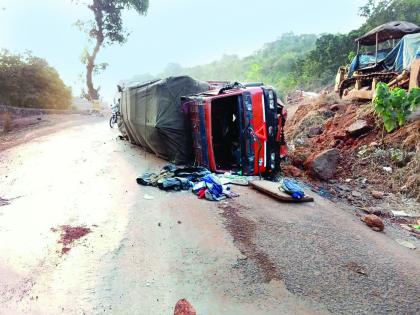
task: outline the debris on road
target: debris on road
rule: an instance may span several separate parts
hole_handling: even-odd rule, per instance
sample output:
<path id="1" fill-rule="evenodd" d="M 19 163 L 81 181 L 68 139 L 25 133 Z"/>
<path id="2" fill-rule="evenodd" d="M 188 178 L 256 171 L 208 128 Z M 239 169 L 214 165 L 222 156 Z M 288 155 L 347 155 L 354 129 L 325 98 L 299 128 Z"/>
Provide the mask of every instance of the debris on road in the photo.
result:
<path id="1" fill-rule="evenodd" d="M 410 217 L 410 215 L 404 211 L 398 211 L 392 210 L 391 212 L 394 217 Z"/>
<path id="2" fill-rule="evenodd" d="M 279 190 L 284 192 L 293 197 L 291 198 L 297 199 L 301 199 L 306 196 L 305 195 L 305 194 L 301 187 L 295 182 L 289 179 L 287 179 L 283 178 L 280 182 L 280 186 L 278 188 Z"/>
<path id="3" fill-rule="evenodd" d="M 349 262 L 345 265 L 349 270 L 350 270 L 356 273 L 363 275 L 367 275 L 367 272 L 365 268 L 357 263 L 353 261 Z"/>
<path id="4" fill-rule="evenodd" d="M 227 198 L 233 198 L 239 196 L 232 192 L 229 185 L 224 185 L 220 179 L 220 178 L 213 174 L 208 174 L 201 178 L 201 180 L 194 185 L 192 189 L 193 193 L 197 195 L 199 199 L 206 199 L 212 201 L 219 201 L 223 200 Z"/>
<path id="5" fill-rule="evenodd" d="M 373 214 L 369 214 L 360 219 L 367 224 L 369 227 L 376 231 L 383 231 L 384 229 L 384 224 L 382 220 L 377 216 Z"/>
<path id="6" fill-rule="evenodd" d="M 190 190 L 192 187 L 192 192 L 197 195 L 200 199 L 206 199 L 212 201 L 219 201 L 224 199 L 237 197 L 238 195 L 232 192 L 229 185 L 226 184 L 232 182 L 241 185 L 247 185 L 248 181 L 250 177 L 242 176 L 228 173 L 218 176 L 212 173 L 204 167 L 178 167 L 168 163 L 159 174 L 151 173 L 146 173 L 136 179 L 138 184 L 146 186 L 154 186 L 166 191 L 172 190 L 176 191 L 185 190 Z"/>
<path id="7" fill-rule="evenodd" d="M 174 315 L 196 315 L 196 311 L 192 305 L 185 299 L 181 299 L 176 303 L 174 311 Z"/>
<path id="8" fill-rule="evenodd" d="M 159 174 L 151 173 L 145 173 L 141 176 L 137 178 L 137 183 L 141 185 L 148 186 L 153 186 L 165 191 L 172 190 L 178 191 L 181 190 L 189 190 L 193 185 L 193 183 L 200 179 L 204 176 L 211 173 L 205 168 L 201 167 L 178 167 L 172 164 L 168 164 L 163 168 Z"/>
<path id="9" fill-rule="evenodd" d="M 276 199 L 283 202 L 313 202 L 314 200 L 313 198 L 308 196 L 304 196 L 300 199 L 294 198 L 290 195 L 280 190 L 279 189 L 279 183 L 277 183 L 265 180 L 256 180 L 249 183 L 255 189 Z"/>
<path id="10" fill-rule="evenodd" d="M 148 194 L 146 194 L 142 197 L 146 200 L 154 200 L 154 197 Z"/>
<path id="11" fill-rule="evenodd" d="M 396 242 L 405 247 L 409 249 L 414 250 L 416 249 L 416 246 L 409 242 L 404 240 L 397 239 Z"/>
<path id="12" fill-rule="evenodd" d="M 61 234 L 60 238 L 59 243 L 63 244 L 62 253 L 63 254 L 65 254 L 69 252 L 71 248 L 70 245 L 75 241 L 79 239 L 92 232 L 90 228 L 84 227 L 73 227 L 68 225 L 64 225 L 59 227 L 59 229 L 53 228 L 52 227 L 51 231 L 56 232 L 60 230 L 61 230 Z"/>

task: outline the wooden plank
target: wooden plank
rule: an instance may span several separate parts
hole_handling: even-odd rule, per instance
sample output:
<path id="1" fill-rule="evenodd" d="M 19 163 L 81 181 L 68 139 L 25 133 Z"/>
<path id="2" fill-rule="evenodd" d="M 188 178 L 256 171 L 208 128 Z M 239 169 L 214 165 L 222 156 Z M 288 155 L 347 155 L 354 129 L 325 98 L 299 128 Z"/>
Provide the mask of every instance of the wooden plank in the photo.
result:
<path id="1" fill-rule="evenodd" d="M 280 201 L 285 202 L 297 203 L 306 202 L 313 202 L 315 198 L 308 196 L 306 196 L 301 199 L 297 199 L 293 198 L 289 195 L 284 192 L 280 191 L 278 187 L 279 187 L 280 184 L 278 183 L 265 180 L 254 180 L 256 181 L 251 181 L 250 184 L 253 188 L 274 198 Z"/>

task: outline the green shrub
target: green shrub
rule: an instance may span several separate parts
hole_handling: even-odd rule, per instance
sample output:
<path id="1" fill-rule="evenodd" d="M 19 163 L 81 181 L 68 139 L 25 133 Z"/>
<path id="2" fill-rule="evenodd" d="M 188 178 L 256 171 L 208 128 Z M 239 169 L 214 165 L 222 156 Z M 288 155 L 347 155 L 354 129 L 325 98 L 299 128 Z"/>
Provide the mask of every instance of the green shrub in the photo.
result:
<path id="1" fill-rule="evenodd" d="M 417 109 L 420 104 L 420 88 L 415 88 L 408 92 L 406 90 L 399 88 L 389 89 L 388 85 L 384 83 L 378 83 L 376 90 L 376 96 L 373 102 L 375 111 L 383 120 L 384 126 L 387 132 L 391 132 L 398 127 L 405 124 L 408 116 Z"/>
<path id="2" fill-rule="evenodd" d="M 0 51 L 0 103 L 13 106 L 22 107 L 40 108 L 61 109 L 66 109 L 70 107 L 72 102 L 72 96 L 70 88 L 66 86 L 59 76 L 58 72 L 43 59 L 33 56 L 29 53 L 22 55 L 13 54 L 5 50 Z"/>

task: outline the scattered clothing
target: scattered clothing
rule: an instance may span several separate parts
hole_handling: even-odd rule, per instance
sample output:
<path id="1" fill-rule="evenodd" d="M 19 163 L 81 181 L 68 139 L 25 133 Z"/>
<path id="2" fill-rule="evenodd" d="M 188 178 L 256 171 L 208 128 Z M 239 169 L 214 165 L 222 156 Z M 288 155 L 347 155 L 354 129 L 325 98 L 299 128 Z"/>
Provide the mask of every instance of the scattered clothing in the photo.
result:
<path id="1" fill-rule="evenodd" d="M 197 195 L 199 199 L 205 199 L 213 201 L 219 201 L 228 198 L 238 197 L 238 195 L 232 192 L 229 185 L 228 186 L 226 177 L 220 178 L 203 167 L 178 167 L 169 163 L 163 168 L 159 174 L 153 173 L 145 173 L 137 178 L 137 183 L 141 185 L 158 187 L 160 190 L 171 191 L 190 190 L 192 187 L 192 192 Z M 239 177 L 232 177 L 232 179 L 239 180 Z"/>
<path id="2" fill-rule="evenodd" d="M 171 190 L 179 191 L 180 190 L 188 190 L 194 185 L 192 184 L 202 177 L 210 173 L 206 168 L 200 167 L 183 167 L 179 168 L 172 164 L 168 164 L 163 168 L 159 174 L 151 173 L 145 173 L 137 178 L 137 183 L 141 185 L 148 186 L 154 186 L 166 191 Z"/>
<path id="3" fill-rule="evenodd" d="M 295 199 L 301 199 L 306 196 L 305 195 L 302 189 L 298 184 L 291 180 L 287 179 L 282 179 L 280 182 L 279 190 L 283 191 L 290 195 Z"/>
<path id="4" fill-rule="evenodd" d="M 212 201 L 219 201 L 224 199 L 229 198 L 237 197 L 238 195 L 230 191 L 230 186 L 222 184 L 221 179 L 217 176 L 213 174 L 209 174 L 201 178 L 201 181 L 195 184 L 192 191 L 197 195 L 199 199 L 206 199 Z"/>
<path id="5" fill-rule="evenodd" d="M 251 176 L 246 176 L 234 174 L 230 172 L 227 172 L 219 176 L 219 179 L 220 177 L 222 183 L 225 184 L 231 184 L 243 186 L 248 186 L 250 181 L 254 180 L 259 177 Z"/>

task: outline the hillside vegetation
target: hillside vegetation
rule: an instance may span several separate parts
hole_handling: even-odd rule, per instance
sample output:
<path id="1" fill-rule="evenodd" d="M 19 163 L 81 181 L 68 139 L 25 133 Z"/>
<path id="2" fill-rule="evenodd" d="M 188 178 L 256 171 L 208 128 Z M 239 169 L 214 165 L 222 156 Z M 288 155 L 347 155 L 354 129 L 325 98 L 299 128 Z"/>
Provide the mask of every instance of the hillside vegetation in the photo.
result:
<path id="1" fill-rule="evenodd" d="M 43 59 L 33 56 L 29 53 L 22 55 L 13 54 L 5 50 L 0 51 L 0 104 L 22 107 L 34 108 L 65 109 L 71 106 L 72 96 L 70 88 L 66 86 L 59 76 L 58 72 Z"/>
<path id="2" fill-rule="evenodd" d="M 333 84 L 338 67 L 349 63 L 349 58 L 355 54 L 356 46 L 354 40 L 374 27 L 393 20 L 403 20 L 412 22 L 420 25 L 420 0 L 369 0 L 366 5 L 360 8 L 359 14 L 366 18 L 365 23 L 358 29 L 345 34 L 328 34 L 316 35 L 312 34 L 298 35 L 291 33 L 284 34 L 277 40 L 267 44 L 250 56 L 243 58 L 233 55 L 225 55 L 221 59 L 208 64 L 185 68 L 178 64 L 174 63 L 168 65 L 163 72 L 155 76 L 144 74 L 133 77 L 130 81 L 146 81 L 156 77 L 161 78 L 174 75 L 188 75 L 201 80 L 255 81 L 259 81 L 275 86 L 283 97 L 288 92 L 296 89 L 317 90 Z"/>

